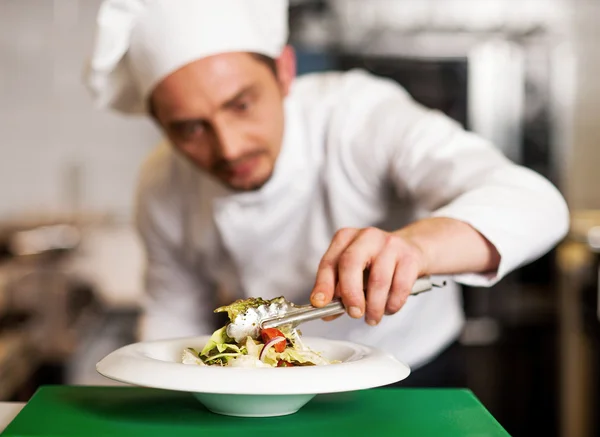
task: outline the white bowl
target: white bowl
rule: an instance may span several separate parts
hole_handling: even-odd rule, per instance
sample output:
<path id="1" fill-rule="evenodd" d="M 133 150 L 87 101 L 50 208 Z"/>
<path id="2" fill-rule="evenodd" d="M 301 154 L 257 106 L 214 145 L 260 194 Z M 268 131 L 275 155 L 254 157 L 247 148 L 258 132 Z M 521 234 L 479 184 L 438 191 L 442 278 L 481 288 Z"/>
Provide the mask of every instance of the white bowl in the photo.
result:
<path id="1" fill-rule="evenodd" d="M 255 417 L 281 416 L 294 413 L 318 394 L 346 392 L 372 388 L 389 384 L 405 379 L 410 373 L 409 367 L 383 351 L 355 343 L 308 337 L 303 338 L 305 344 L 328 359 L 341 361 L 341 363 L 322 366 L 267 368 L 250 368 L 190 365 L 180 363 L 182 351 L 187 347 L 201 349 L 208 340 L 209 336 L 186 338 L 135 343 L 118 349 L 101 360 L 96 367 L 98 372 L 108 378 L 133 385 L 163 389 L 190 392 L 209 410 L 215 413 L 234 416 Z"/>

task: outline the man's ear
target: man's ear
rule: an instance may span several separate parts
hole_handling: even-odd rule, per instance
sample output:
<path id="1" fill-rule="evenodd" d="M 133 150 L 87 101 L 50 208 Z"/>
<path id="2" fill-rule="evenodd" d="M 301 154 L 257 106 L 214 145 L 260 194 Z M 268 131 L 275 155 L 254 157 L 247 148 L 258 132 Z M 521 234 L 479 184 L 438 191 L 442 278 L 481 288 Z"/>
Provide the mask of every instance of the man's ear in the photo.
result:
<path id="1" fill-rule="evenodd" d="M 284 96 L 288 95 L 292 83 L 296 76 L 296 57 L 294 49 L 290 45 L 286 45 L 281 54 L 276 60 L 277 72 L 279 82 Z"/>

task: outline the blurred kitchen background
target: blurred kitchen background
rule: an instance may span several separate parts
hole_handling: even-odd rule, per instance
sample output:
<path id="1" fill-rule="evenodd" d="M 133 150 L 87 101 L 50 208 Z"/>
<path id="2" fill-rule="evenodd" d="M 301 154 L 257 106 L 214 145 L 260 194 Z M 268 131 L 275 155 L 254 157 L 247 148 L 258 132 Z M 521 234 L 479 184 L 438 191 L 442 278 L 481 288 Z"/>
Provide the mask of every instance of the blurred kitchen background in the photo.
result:
<path id="1" fill-rule="evenodd" d="M 300 74 L 329 69 L 363 68 L 398 81 L 419 101 L 445 112 L 468 128 L 491 139 L 512 159 L 548 176 L 566 196 L 573 214 L 572 233 L 550 255 L 518 271 L 491 289 L 464 289 L 464 303 L 469 320 L 460 342 L 467 360 L 464 369 L 447 369 L 468 372 L 469 387 L 513 436 L 600 437 L 600 376 L 597 353 L 600 340 L 599 274 L 600 226 L 600 93 L 600 0 L 295 0 L 290 7 L 291 42 L 297 50 Z M 0 400 L 27 400 L 41 383 L 111 384 L 95 373 L 95 363 L 112 350 L 136 340 L 135 330 L 142 290 L 141 279 L 142 253 L 130 220 L 133 192 L 140 162 L 160 137 L 156 128 L 147 120 L 120 117 L 94 110 L 81 83 L 82 64 L 92 43 L 95 16 L 101 0 L 0 0 Z"/>

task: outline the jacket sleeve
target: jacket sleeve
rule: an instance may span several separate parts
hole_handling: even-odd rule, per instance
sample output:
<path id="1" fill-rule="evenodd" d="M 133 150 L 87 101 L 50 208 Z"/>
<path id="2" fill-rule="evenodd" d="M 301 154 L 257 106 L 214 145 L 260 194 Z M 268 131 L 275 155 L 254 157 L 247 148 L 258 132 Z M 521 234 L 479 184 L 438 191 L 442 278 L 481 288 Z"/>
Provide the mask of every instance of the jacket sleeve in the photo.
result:
<path id="1" fill-rule="evenodd" d="M 212 312 L 214 296 L 212 284 L 201 276 L 198 269 L 186 258 L 182 247 L 183 233 L 180 207 L 177 197 L 177 181 L 167 163 L 163 153 L 151 157 L 142 170 L 136 201 L 135 217 L 136 225 L 145 253 L 143 314 L 139 328 L 140 341 L 202 335 L 212 333 L 214 316 Z M 185 187 L 179 187 L 179 192 L 183 191 Z"/>
<path id="2" fill-rule="evenodd" d="M 493 144 L 478 136 L 465 130 L 457 123 L 441 113 L 425 108 L 414 101 L 401 87 L 390 81 L 371 78 L 358 74 L 352 89 L 361 89 L 361 105 L 347 120 L 347 129 L 353 129 L 347 160 L 352 161 L 360 174 L 362 185 L 380 187 L 391 182 L 398 195 L 410 199 L 425 216 L 453 218 L 468 223 L 490 241 L 500 253 L 501 261 L 498 270 L 490 274 L 461 274 L 454 277 L 457 282 L 474 286 L 491 286 L 515 269 L 538 258 L 548 251 L 567 234 L 569 223 L 569 212 L 565 201 L 557 189 L 547 180 L 533 171 L 509 161 Z"/>

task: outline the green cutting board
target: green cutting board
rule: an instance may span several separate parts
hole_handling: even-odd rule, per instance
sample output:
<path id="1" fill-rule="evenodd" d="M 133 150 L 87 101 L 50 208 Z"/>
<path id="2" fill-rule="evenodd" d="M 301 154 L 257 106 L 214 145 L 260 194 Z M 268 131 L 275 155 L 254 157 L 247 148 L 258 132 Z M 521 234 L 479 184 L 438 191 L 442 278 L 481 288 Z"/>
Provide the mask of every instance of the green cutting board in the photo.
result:
<path id="1" fill-rule="evenodd" d="M 102 387 L 46 386 L 39 389 L 20 413 L 5 430 L 1 437 L 171 437 L 214 436 L 309 437 L 316 433 L 320 436 L 363 436 L 367 434 L 374 436 L 433 437 L 507 437 L 506 432 L 469 390 L 451 389 L 376 389 L 340 394 L 318 396 L 294 415 L 270 418 L 241 418 L 216 415 L 205 409 L 191 394 L 136 387 Z"/>

